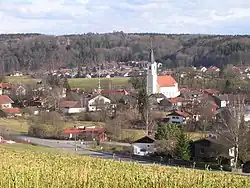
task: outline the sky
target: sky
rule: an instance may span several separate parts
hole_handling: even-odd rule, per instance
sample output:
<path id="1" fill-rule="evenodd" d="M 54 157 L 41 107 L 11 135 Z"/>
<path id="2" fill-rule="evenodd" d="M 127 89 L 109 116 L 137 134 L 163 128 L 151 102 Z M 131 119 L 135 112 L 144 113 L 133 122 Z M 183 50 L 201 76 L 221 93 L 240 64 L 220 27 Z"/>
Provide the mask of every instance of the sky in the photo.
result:
<path id="1" fill-rule="evenodd" d="M 0 0 L 0 33 L 40 33 L 53 35 L 74 34 L 80 34 L 89 32 L 100 33 L 117 31 L 132 32 L 182 33 L 199 34 L 250 34 L 250 0 Z"/>

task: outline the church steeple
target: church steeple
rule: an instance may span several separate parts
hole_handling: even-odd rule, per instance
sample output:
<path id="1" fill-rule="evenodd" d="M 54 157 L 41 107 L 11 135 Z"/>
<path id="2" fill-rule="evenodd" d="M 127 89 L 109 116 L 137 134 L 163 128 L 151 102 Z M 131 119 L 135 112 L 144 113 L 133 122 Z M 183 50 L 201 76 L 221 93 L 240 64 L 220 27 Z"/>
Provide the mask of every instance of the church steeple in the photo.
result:
<path id="1" fill-rule="evenodd" d="M 157 63 L 155 62 L 153 49 L 152 40 L 152 39 L 150 40 L 151 44 L 151 48 L 149 56 L 149 61 L 151 62 L 148 62 L 147 73 L 147 94 L 149 95 L 157 93 Z"/>
<path id="2" fill-rule="evenodd" d="M 154 56 L 153 46 L 152 41 L 152 39 L 150 40 L 151 44 L 151 48 L 150 46 L 151 51 L 150 54 L 150 58 L 149 58 L 152 65 L 155 61 Z"/>

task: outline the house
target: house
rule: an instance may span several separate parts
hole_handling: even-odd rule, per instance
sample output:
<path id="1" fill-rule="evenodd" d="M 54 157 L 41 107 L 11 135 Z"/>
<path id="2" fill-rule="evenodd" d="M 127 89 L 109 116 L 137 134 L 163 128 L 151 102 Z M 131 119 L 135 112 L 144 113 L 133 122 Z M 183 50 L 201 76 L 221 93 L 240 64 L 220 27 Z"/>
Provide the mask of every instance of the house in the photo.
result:
<path id="1" fill-rule="evenodd" d="M 149 95 L 159 93 L 163 94 L 166 98 L 174 98 L 180 95 L 180 90 L 179 92 L 178 84 L 175 80 L 171 75 L 162 76 L 158 76 L 157 68 L 158 68 L 157 64 L 154 59 L 153 49 L 152 51 L 151 49 L 151 55 L 150 53 L 151 59 L 150 57 L 151 61 L 148 65 L 147 74 L 147 94 Z"/>
<path id="2" fill-rule="evenodd" d="M 6 117 L 18 117 L 22 116 L 22 114 L 19 108 L 3 108 L 2 110 L 6 115 Z"/>
<path id="3" fill-rule="evenodd" d="M 71 101 L 63 100 L 65 101 L 60 101 L 59 106 L 60 110 L 64 113 L 69 114 L 81 113 L 80 112 L 86 111 L 86 107 L 84 107 L 83 100 L 77 101 Z"/>
<path id="4" fill-rule="evenodd" d="M 6 95 L 0 95 L 0 109 L 8 108 L 12 108 L 12 104 L 15 103 Z"/>
<path id="5" fill-rule="evenodd" d="M 0 83 L 0 95 L 6 95 L 10 94 L 11 86 L 9 83 Z"/>
<path id="6" fill-rule="evenodd" d="M 234 148 L 232 144 L 226 139 L 220 136 L 216 135 L 210 135 L 209 137 L 194 141 L 192 144 L 192 156 L 193 160 L 197 161 L 212 162 L 218 162 L 220 159 L 222 163 L 229 163 L 232 167 L 233 163 L 234 153 Z"/>
<path id="7" fill-rule="evenodd" d="M 219 108 L 223 108 L 227 106 L 228 103 L 229 105 L 229 102 L 227 98 L 227 96 L 223 95 L 213 95 L 214 103 L 215 101 L 216 105 L 218 105 Z"/>
<path id="8" fill-rule="evenodd" d="M 190 119 L 190 115 L 182 110 L 178 110 L 180 111 L 174 111 L 168 114 L 166 117 L 167 118 L 169 123 L 185 124 L 186 124 L 186 121 Z"/>
<path id="9" fill-rule="evenodd" d="M 155 146 L 155 139 L 154 139 L 149 136 L 145 136 L 137 140 L 132 143 L 133 150 L 133 154 L 135 155 L 144 156 L 151 154 L 152 154 L 156 151 Z"/>
<path id="10" fill-rule="evenodd" d="M 160 110 L 164 111 L 168 111 L 179 110 L 183 105 L 183 103 L 185 100 L 186 99 L 179 97 L 176 98 L 164 99 L 159 102 Z"/>
<path id="11" fill-rule="evenodd" d="M 100 111 L 100 110 L 110 108 L 108 107 L 115 108 L 116 106 L 116 104 L 112 104 L 112 101 L 108 98 L 104 96 L 100 95 L 98 95 L 93 97 L 89 100 L 88 100 L 87 104 L 88 106 L 88 110 L 89 112 Z"/>
<path id="12" fill-rule="evenodd" d="M 207 70 L 207 68 L 206 67 L 202 67 L 200 70 L 202 71 L 200 72 L 206 72 Z"/>
<path id="13" fill-rule="evenodd" d="M 106 140 L 105 129 L 101 127 L 98 128 L 94 127 L 88 127 L 80 126 L 82 127 L 73 128 L 69 128 L 64 130 L 63 132 L 65 137 L 69 139 L 73 138 L 73 135 L 77 137 L 77 139 L 82 139 L 86 141 L 93 141 L 95 140 L 104 141 Z"/>

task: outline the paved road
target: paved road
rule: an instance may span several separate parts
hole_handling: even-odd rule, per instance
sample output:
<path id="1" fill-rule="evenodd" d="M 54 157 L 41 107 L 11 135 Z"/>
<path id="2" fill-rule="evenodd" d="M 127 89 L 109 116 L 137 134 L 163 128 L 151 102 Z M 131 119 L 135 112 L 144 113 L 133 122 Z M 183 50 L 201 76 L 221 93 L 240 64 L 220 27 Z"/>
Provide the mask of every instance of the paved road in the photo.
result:
<path id="1" fill-rule="evenodd" d="M 132 159 L 128 157 L 120 156 L 113 156 L 112 154 L 101 152 L 92 151 L 86 148 L 88 147 L 84 144 L 81 145 L 79 141 L 77 141 L 77 151 L 75 151 L 75 142 L 75 141 L 68 140 L 70 141 L 64 140 L 57 140 L 47 139 L 43 139 L 27 136 L 21 135 L 16 136 L 20 139 L 28 141 L 31 143 L 39 145 L 44 146 L 55 148 L 64 149 L 71 151 L 74 151 L 78 154 L 82 155 L 86 155 L 108 159 L 113 159 L 123 161 L 128 161 L 137 162 L 143 164 L 151 164 L 154 162 L 147 162 L 142 160 L 138 160 Z"/>

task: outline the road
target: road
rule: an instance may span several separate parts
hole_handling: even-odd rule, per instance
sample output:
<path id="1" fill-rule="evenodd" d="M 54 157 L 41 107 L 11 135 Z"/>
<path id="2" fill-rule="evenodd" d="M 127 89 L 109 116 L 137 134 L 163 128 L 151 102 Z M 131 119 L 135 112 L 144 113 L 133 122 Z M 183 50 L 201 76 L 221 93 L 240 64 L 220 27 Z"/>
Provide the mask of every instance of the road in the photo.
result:
<path id="1" fill-rule="evenodd" d="M 121 161 L 126 161 L 137 162 L 143 164 L 151 164 L 154 162 L 147 162 L 147 161 L 131 159 L 131 158 L 123 156 L 113 156 L 113 155 L 108 153 L 102 152 L 93 151 L 88 149 L 86 144 L 80 144 L 79 140 L 78 142 L 77 140 L 77 151 L 75 151 L 75 145 L 75 141 L 67 140 L 60 140 L 44 139 L 38 138 L 22 135 L 17 135 L 18 138 L 23 140 L 28 141 L 31 143 L 43 146 L 47 146 L 47 147 L 63 149 L 71 151 L 74 151 L 78 154 L 104 158 L 107 159 L 113 159 Z"/>

